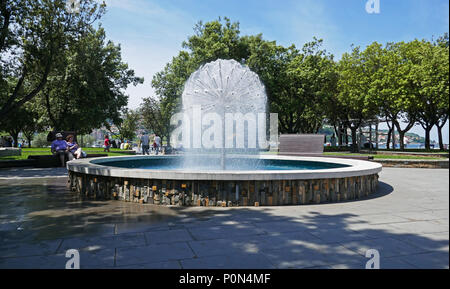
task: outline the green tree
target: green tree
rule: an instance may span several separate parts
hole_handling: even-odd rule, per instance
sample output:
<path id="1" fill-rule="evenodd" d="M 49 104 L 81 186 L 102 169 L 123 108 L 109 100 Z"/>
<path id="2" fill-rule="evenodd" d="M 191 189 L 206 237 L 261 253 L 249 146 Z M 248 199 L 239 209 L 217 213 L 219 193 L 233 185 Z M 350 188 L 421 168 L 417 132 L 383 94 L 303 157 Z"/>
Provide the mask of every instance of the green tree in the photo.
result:
<path id="1" fill-rule="evenodd" d="M 136 136 L 136 132 L 138 128 L 139 123 L 141 120 L 141 115 L 139 111 L 138 110 L 134 110 L 124 109 L 121 118 L 119 118 L 115 124 L 117 127 L 119 131 L 119 137 L 122 143 L 126 140 L 130 140 L 132 141 Z"/>
<path id="2" fill-rule="evenodd" d="M 219 20 L 206 23 L 200 22 L 194 29 L 195 34 L 182 44 L 184 49 L 167 64 L 163 71 L 157 73 L 153 79 L 152 84 L 159 99 L 160 105 L 165 108 L 162 113 L 172 114 L 180 109 L 181 96 L 185 82 L 191 74 L 203 64 L 219 59 L 233 59 L 247 66 L 259 75 L 265 85 L 268 96 L 270 111 L 279 113 L 280 128 L 281 132 L 291 133 L 306 132 L 317 132 L 321 125 L 324 115 L 322 106 L 330 95 L 335 90 L 336 79 L 332 56 L 321 49 L 322 41 L 316 39 L 312 42 L 305 45 L 301 53 L 293 46 L 286 48 L 263 39 L 261 34 L 250 36 L 240 36 L 239 23 L 233 23 L 226 17 L 223 22 L 219 17 Z"/>
<path id="3" fill-rule="evenodd" d="M 136 77 L 134 71 L 128 68 L 127 64 L 122 62 L 120 46 L 115 45 L 110 41 L 106 41 L 105 31 L 101 28 L 97 30 L 91 29 L 87 32 L 76 42 L 70 46 L 61 60 L 51 71 L 47 85 L 38 96 L 36 103 L 41 109 L 41 113 L 47 120 L 49 126 L 56 130 L 69 130 L 84 134 L 90 133 L 92 129 L 104 126 L 111 122 L 117 122 L 120 117 L 120 111 L 128 104 L 128 97 L 125 93 L 125 89 L 131 84 L 136 85 L 143 82 L 142 78 Z"/>
<path id="4" fill-rule="evenodd" d="M 0 122 L 4 122 L 9 114 L 34 98 L 45 86 L 54 64 L 58 62 L 69 44 L 77 40 L 90 26 L 96 20 L 104 13 L 105 5 L 95 0 L 86 0 L 81 2 L 79 13 L 71 13 L 66 10 L 66 0 L 1 0 L 0 5 L 0 51 L 0 60 L 2 68 L 0 74 L 0 85 L 3 92 L 0 96 Z"/>
<path id="5" fill-rule="evenodd" d="M 438 111 L 439 119 L 436 125 L 438 132 L 438 137 L 440 149 L 444 151 L 444 144 L 442 134 L 442 129 L 447 122 L 449 118 L 449 59 L 449 37 L 447 33 L 440 37 L 439 37 L 435 44 L 438 51 L 438 57 L 442 60 L 436 65 L 439 65 L 439 73 L 441 76 L 441 81 L 439 82 L 442 86 L 441 91 L 439 98 Z"/>
<path id="6" fill-rule="evenodd" d="M 326 107 L 332 96 L 336 93 L 337 87 L 337 74 L 332 55 L 321 49 L 322 40 L 313 39 L 315 40 L 306 44 L 303 48 L 301 54 L 297 55 L 287 67 L 287 76 L 288 81 L 286 89 L 295 92 L 289 99 L 295 101 L 294 110 L 289 117 L 294 119 L 293 133 L 317 133 L 322 126 L 323 122 L 326 117 Z M 289 105 L 284 105 L 285 109 Z"/>
<path id="7" fill-rule="evenodd" d="M 448 48 L 441 44 L 422 41 L 422 44 L 417 51 L 418 64 L 414 76 L 414 81 L 419 85 L 418 92 L 419 107 L 418 114 L 418 121 L 425 130 L 425 148 L 430 150 L 430 133 L 433 126 L 438 125 L 442 128 L 448 118 L 449 104 L 449 55 Z"/>
<path id="8" fill-rule="evenodd" d="M 359 151 L 359 147 L 357 139 L 357 131 L 364 122 L 365 120 L 372 119 L 377 113 L 376 102 L 371 98 L 369 93 L 370 85 L 370 76 L 373 72 L 370 66 L 366 65 L 368 58 L 367 53 L 361 52 L 359 47 L 354 47 L 351 53 L 344 53 L 344 54 L 338 64 L 339 79 L 338 82 L 338 93 L 336 99 L 338 105 L 346 109 L 342 112 L 347 115 L 344 119 L 348 120 L 351 131 L 352 143 L 352 151 L 355 152 Z"/>
<path id="9" fill-rule="evenodd" d="M 181 101 L 181 97 L 185 83 L 191 74 L 203 64 L 219 59 L 234 59 L 241 62 L 248 58 L 248 46 L 245 39 L 240 38 L 239 23 L 232 23 L 229 18 L 220 19 L 206 23 L 200 22 L 194 27 L 194 35 L 190 37 L 182 43 L 183 50 L 169 62 L 161 72 L 156 73 L 152 81 L 152 85 L 158 97 L 161 104 L 165 108 L 162 112 L 171 115 L 180 109 Z"/>
<path id="10" fill-rule="evenodd" d="M 166 140 L 168 145 L 170 145 L 170 135 L 172 128 L 170 122 L 171 116 L 170 112 L 174 109 L 171 107 L 172 103 L 168 102 L 163 102 L 159 99 L 156 99 L 152 97 L 147 97 L 149 98 L 144 98 L 140 108 L 140 112 L 142 116 L 143 125 L 147 128 L 161 137 L 161 138 Z"/>
<path id="11" fill-rule="evenodd" d="M 395 148 L 395 128 L 399 132 L 399 138 L 400 148 L 404 151 L 404 136 L 416 123 L 417 102 L 416 95 L 416 86 L 411 84 L 408 80 L 413 70 L 414 62 L 411 58 L 411 52 L 417 44 L 413 42 L 407 43 L 402 42 L 398 43 L 389 43 L 384 47 L 380 44 L 374 43 L 365 50 L 368 59 L 366 65 L 371 67 L 371 82 L 369 92 L 370 96 L 376 101 L 379 109 L 380 116 L 385 118 L 389 128 L 387 145 L 389 146 L 390 137 L 392 136 L 393 147 Z M 402 129 L 401 122 L 406 123 L 406 126 Z"/>

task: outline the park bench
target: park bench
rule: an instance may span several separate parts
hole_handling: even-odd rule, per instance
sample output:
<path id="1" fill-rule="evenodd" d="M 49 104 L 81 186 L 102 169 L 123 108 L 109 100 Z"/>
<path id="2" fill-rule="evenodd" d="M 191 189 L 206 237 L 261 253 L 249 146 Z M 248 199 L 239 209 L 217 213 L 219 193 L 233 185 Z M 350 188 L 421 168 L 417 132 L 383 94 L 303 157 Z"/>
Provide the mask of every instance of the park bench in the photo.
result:
<path id="1" fill-rule="evenodd" d="M 328 157 L 333 158 L 358 159 L 356 160 L 370 160 L 374 158 L 371 156 L 356 156 L 328 155 L 323 155 L 324 147 L 324 142 L 325 136 L 320 134 L 290 134 L 288 135 L 280 135 L 279 140 L 279 155 L 298 156 Z"/>
<path id="2" fill-rule="evenodd" d="M 30 155 L 27 160 L 35 160 L 35 167 L 41 168 L 56 167 L 61 166 L 61 164 L 59 158 L 53 155 Z M 107 154 L 87 154 L 87 158 L 102 157 L 107 157 Z"/>
<path id="3" fill-rule="evenodd" d="M 324 140 L 325 136 L 320 134 L 287 134 L 279 136 L 279 155 L 302 156 L 322 156 L 324 148 Z"/>

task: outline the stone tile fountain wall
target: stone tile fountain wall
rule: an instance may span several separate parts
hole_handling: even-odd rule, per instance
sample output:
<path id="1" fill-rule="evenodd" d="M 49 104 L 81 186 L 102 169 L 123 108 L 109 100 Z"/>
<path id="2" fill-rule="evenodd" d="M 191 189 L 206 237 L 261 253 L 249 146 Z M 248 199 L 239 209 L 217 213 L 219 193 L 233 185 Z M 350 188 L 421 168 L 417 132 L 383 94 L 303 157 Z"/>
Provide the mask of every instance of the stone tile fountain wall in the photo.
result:
<path id="1" fill-rule="evenodd" d="M 82 174 L 69 171 L 69 186 L 71 190 L 88 198 L 99 199 L 111 199 L 144 204 L 187 206 L 220 206 L 224 207 L 239 206 L 266 206 L 314 204 L 355 200 L 367 197 L 375 192 L 378 184 L 378 174 L 354 177 L 324 179 L 302 180 L 243 181 L 220 181 L 216 180 L 206 181 L 191 181 L 123 178 Z"/>

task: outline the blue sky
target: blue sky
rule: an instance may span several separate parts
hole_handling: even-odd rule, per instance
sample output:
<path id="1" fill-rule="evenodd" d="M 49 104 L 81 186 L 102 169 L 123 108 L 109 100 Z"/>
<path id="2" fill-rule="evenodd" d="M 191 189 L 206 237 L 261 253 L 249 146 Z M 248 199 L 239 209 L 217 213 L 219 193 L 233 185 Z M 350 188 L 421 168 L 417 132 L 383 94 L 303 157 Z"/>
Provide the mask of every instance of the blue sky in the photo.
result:
<path id="1" fill-rule="evenodd" d="M 449 30 L 449 0 L 380 0 L 380 14 L 368 14 L 365 8 L 368 0 L 220 0 L 106 0 L 108 12 L 100 21 L 106 30 L 108 38 L 122 45 L 123 58 L 137 74 L 145 78 L 145 83 L 137 87 L 130 87 L 127 92 L 130 96 L 130 108 L 137 108 L 142 98 L 155 94 L 150 84 L 154 74 L 162 69 L 181 48 L 181 43 L 192 33 L 194 25 L 199 21 L 207 22 L 225 16 L 240 23 L 241 35 L 262 33 L 266 40 L 276 40 L 279 44 L 286 45 L 294 44 L 300 47 L 315 36 L 324 40 L 324 47 L 338 58 L 354 44 L 364 47 L 374 41 L 382 43 L 393 41 L 409 41 L 415 39 L 438 37 Z M 447 124 L 444 141 L 449 142 L 448 128 Z M 423 135 L 423 130 L 416 126 L 413 131 Z M 435 131 L 431 138 L 437 139 Z"/>

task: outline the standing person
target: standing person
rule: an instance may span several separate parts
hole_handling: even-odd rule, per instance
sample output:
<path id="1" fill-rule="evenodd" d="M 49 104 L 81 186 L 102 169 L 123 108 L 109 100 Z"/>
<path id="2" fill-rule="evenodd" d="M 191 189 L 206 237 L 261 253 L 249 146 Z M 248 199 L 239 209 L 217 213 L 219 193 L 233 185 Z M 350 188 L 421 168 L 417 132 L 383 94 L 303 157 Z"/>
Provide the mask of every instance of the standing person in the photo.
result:
<path id="1" fill-rule="evenodd" d="M 335 134 L 333 134 L 330 141 L 331 142 L 331 146 L 334 147 L 336 147 L 336 139 Z"/>
<path id="2" fill-rule="evenodd" d="M 68 151 L 68 147 L 67 143 L 63 138 L 62 134 L 57 132 L 56 136 L 56 140 L 53 141 L 51 145 L 51 152 L 56 156 L 60 158 L 61 164 L 63 168 L 65 165 L 65 158 L 67 155 L 67 157 L 69 161 L 73 160 L 73 155 Z"/>
<path id="3" fill-rule="evenodd" d="M 7 137 L 5 141 L 5 147 L 11 147 L 13 146 L 13 142 L 11 137 Z"/>
<path id="4" fill-rule="evenodd" d="M 110 145 L 111 145 L 110 143 L 109 136 L 107 135 L 105 135 L 104 144 L 104 152 L 110 152 Z"/>
<path id="5" fill-rule="evenodd" d="M 155 140 L 154 139 L 152 146 L 154 153 L 157 154 L 157 151 L 156 153 L 157 149 L 157 145 Z"/>
<path id="6" fill-rule="evenodd" d="M 154 141 L 156 144 L 156 155 L 158 155 L 161 145 L 161 138 L 157 135 L 155 135 L 155 139 Z"/>
<path id="7" fill-rule="evenodd" d="M 149 154 L 150 139 L 147 133 L 143 133 L 140 140 L 141 141 L 142 149 L 142 154 L 145 155 L 149 155 L 150 153 Z"/>

